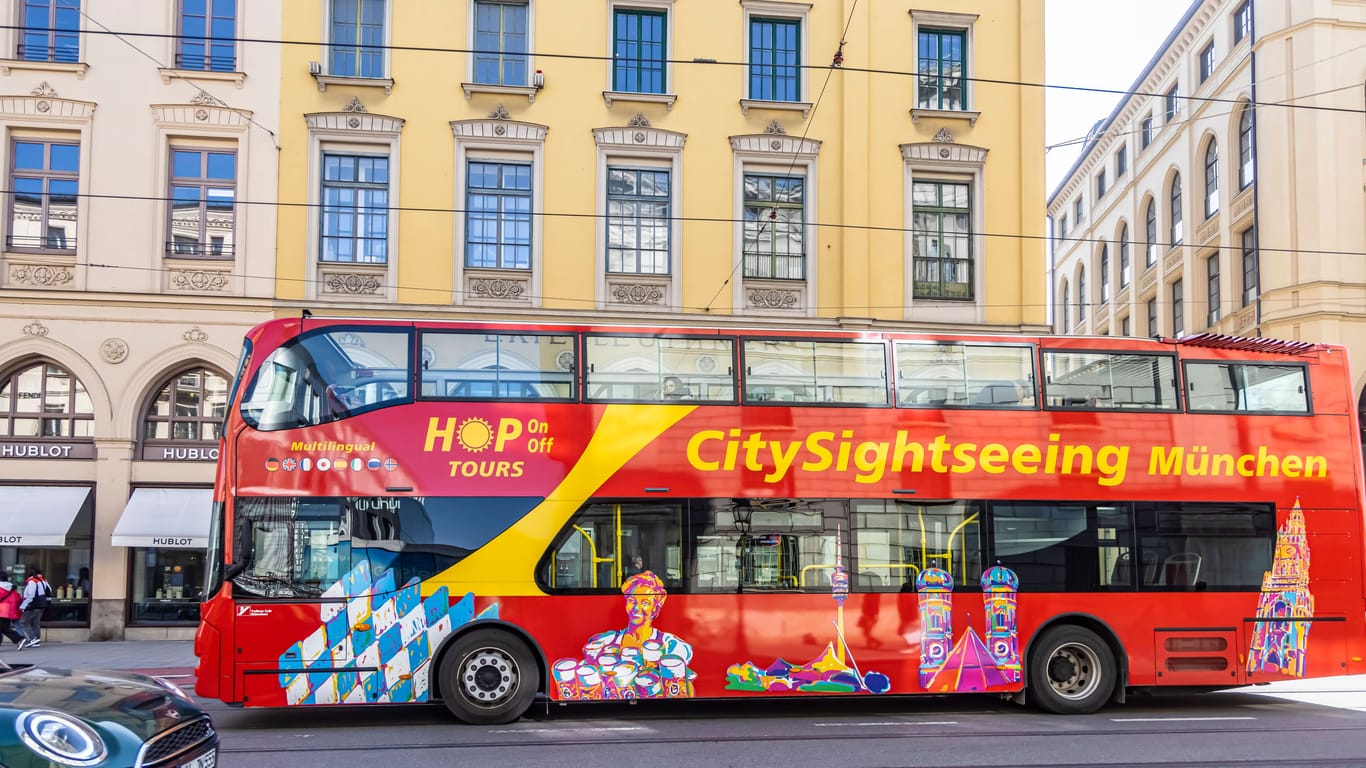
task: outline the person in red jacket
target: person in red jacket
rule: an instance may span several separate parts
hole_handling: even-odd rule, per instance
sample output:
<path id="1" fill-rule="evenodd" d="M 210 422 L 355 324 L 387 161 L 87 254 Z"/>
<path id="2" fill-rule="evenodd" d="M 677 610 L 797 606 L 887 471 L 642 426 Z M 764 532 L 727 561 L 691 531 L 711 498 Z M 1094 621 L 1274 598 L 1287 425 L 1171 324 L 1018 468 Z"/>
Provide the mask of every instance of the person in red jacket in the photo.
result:
<path id="1" fill-rule="evenodd" d="M 0 644 L 4 643 L 2 638 L 9 638 L 17 647 L 21 644 L 24 638 L 13 626 L 13 621 L 21 616 L 20 605 L 22 601 L 22 595 L 19 587 L 10 581 L 6 571 L 0 568 Z"/>

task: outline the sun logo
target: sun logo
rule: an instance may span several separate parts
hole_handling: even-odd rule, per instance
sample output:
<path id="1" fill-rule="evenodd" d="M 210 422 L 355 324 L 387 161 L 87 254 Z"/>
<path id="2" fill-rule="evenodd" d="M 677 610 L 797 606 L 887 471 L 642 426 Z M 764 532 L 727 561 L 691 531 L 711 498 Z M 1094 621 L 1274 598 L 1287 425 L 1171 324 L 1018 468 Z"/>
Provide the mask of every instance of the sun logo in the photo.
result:
<path id="1" fill-rule="evenodd" d="M 459 428 L 457 436 L 460 445 L 467 451 L 473 453 L 481 452 L 489 447 L 492 441 L 493 434 L 491 426 L 487 421 L 477 417 L 471 417 L 462 422 Z"/>

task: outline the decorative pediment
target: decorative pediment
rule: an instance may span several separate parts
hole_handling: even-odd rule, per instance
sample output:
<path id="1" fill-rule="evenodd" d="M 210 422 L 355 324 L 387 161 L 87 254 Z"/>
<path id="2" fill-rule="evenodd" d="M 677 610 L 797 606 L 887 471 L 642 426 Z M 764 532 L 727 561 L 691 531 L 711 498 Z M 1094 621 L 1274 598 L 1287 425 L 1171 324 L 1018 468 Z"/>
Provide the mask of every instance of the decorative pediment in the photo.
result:
<path id="1" fill-rule="evenodd" d="M 202 92 L 189 104 L 166 104 L 152 105 L 151 109 L 154 122 L 159 125 L 178 127 L 212 127 L 246 129 L 250 123 L 253 113 L 247 110 L 241 110 L 219 105 L 211 96 L 204 100 Z"/>
<path id="2" fill-rule="evenodd" d="M 353 98 L 352 102 L 345 107 L 346 111 L 313 113 L 303 115 L 310 130 L 318 130 L 372 134 L 398 135 L 404 127 L 405 120 L 401 118 L 365 112 L 364 106 L 360 104 L 358 98 Z"/>
<path id="3" fill-rule="evenodd" d="M 28 95 L 0 96 L 0 117 L 18 116 L 44 118 L 66 122 L 89 121 L 93 116 L 97 104 L 92 102 L 58 98 L 55 91 L 47 83 L 43 83 Z"/>
<path id="4" fill-rule="evenodd" d="M 822 142 L 814 139 L 790 136 L 780 133 L 733 135 L 729 139 L 733 151 L 760 154 L 780 155 L 786 157 L 798 156 L 812 158 L 818 156 Z"/>
<path id="5" fill-rule="evenodd" d="M 451 121 L 450 125 L 455 137 L 461 139 L 490 139 L 501 141 L 543 143 L 548 131 L 548 126 L 502 118 L 478 119 Z"/>
<path id="6" fill-rule="evenodd" d="M 930 142 L 911 143 L 899 145 L 904 159 L 908 162 L 925 162 L 946 163 L 981 167 L 984 163 L 989 149 L 949 141 L 937 140 Z"/>
<path id="7" fill-rule="evenodd" d="M 624 148 L 643 148 L 681 151 L 686 141 L 688 134 L 661 129 L 648 127 L 648 121 L 645 126 L 633 125 L 592 129 L 596 144 L 601 147 Z"/>

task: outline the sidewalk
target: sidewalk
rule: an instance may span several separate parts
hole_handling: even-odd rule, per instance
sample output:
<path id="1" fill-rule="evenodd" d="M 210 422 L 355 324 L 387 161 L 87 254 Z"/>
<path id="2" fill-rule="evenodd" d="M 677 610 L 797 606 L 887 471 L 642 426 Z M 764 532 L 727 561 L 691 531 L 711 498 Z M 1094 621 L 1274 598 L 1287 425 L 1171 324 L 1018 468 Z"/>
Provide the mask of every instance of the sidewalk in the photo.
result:
<path id="1" fill-rule="evenodd" d="M 7 640 L 0 648 L 0 659 L 13 664 L 38 664 L 66 668 L 130 670 L 161 675 L 191 675 L 196 662 L 192 640 L 149 640 L 145 641 L 73 642 L 44 641 L 40 647 L 17 650 Z"/>

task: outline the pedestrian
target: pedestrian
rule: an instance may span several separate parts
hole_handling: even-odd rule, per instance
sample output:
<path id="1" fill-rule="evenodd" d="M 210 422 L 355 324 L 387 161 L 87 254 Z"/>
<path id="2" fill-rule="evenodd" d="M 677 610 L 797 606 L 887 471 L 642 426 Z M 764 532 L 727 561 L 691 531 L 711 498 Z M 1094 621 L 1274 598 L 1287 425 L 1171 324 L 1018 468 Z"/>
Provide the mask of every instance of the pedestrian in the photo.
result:
<path id="1" fill-rule="evenodd" d="M 8 638 L 17 646 L 21 647 L 24 637 L 14 628 L 13 620 L 19 618 L 21 614 L 20 606 L 22 597 L 19 587 L 9 580 L 8 574 L 0 568 L 0 644 L 4 643 L 3 638 Z"/>
<path id="2" fill-rule="evenodd" d="M 52 593 L 50 585 L 44 577 L 41 568 L 37 566 L 30 566 L 25 583 L 21 608 L 23 613 L 20 619 L 20 628 L 25 636 L 18 648 L 41 646 L 41 619 L 44 612 L 49 605 Z"/>

